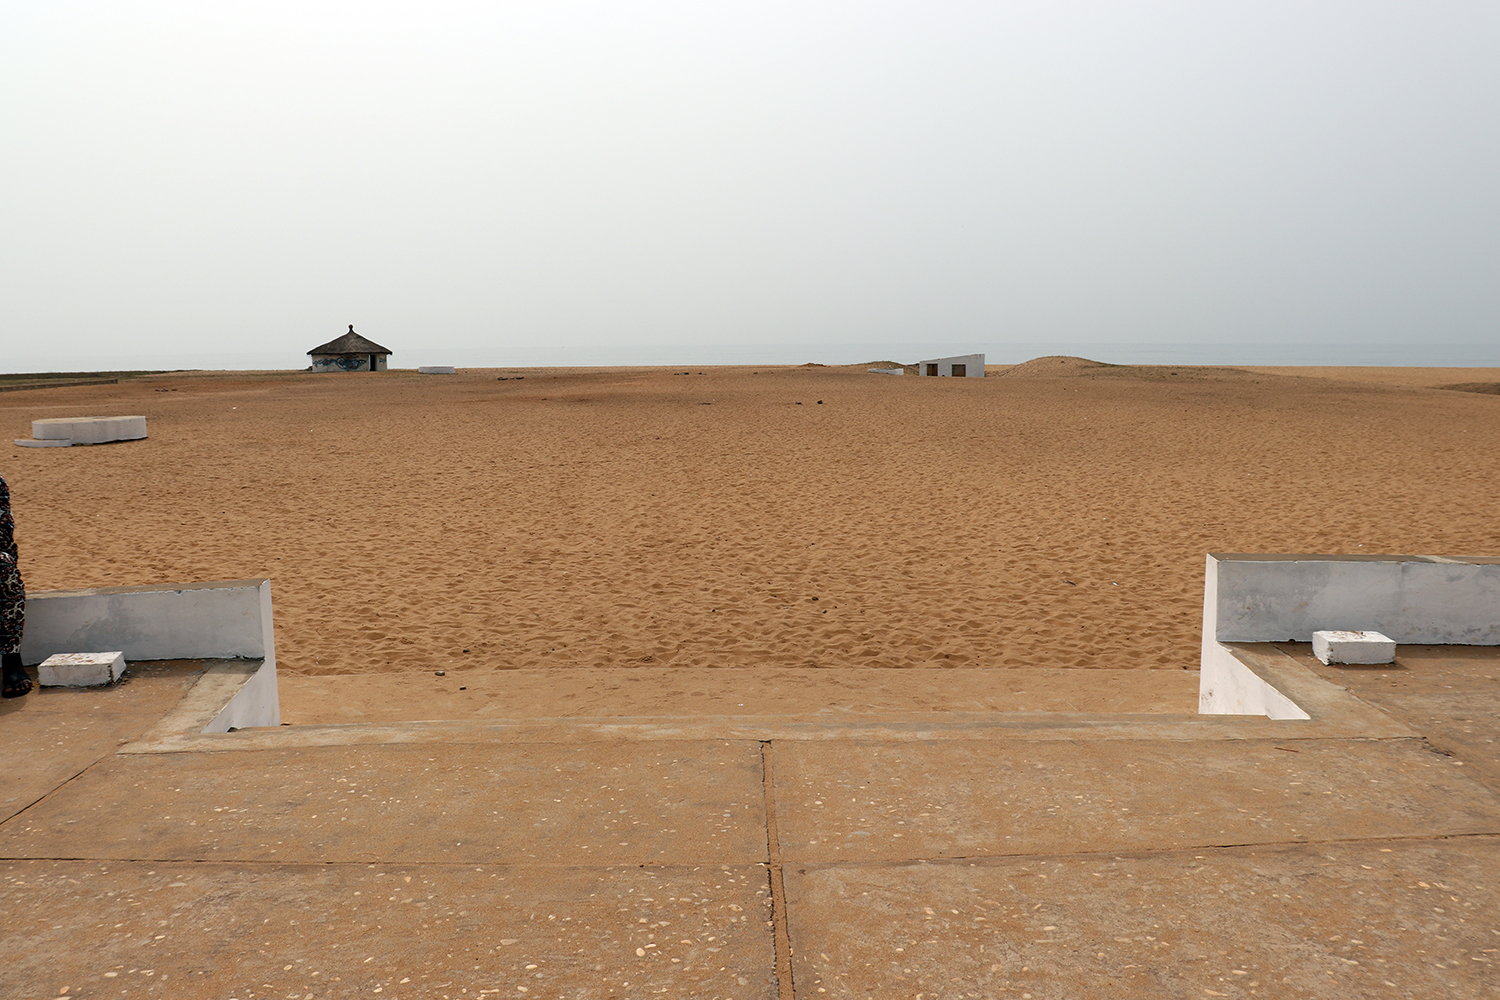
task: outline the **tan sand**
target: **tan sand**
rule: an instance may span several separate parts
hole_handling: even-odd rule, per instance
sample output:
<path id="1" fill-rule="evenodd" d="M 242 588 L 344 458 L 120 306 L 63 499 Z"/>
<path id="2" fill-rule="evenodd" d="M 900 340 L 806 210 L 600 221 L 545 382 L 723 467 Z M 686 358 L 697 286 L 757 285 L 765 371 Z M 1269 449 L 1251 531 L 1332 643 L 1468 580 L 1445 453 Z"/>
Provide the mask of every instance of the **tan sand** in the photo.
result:
<path id="1" fill-rule="evenodd" d="M 1082 672 L 1065 668 L 959 668 L 921 671 L 763 667 L 747 671 L 641 666 L 630 669 L 583 667 L 500 670 L 484 667 L 427 672 L 350 675 L 281 675 L 282 708 L 289 721 L 343 723 L 461 719 L 608 718 L 670 716 L 816 716 L 835 720 L 855 715 L 940 712 L 1058 712 L 1146 714 L 1195 711 L 1197 673 L 1105 669 Z"/>
<path id="2" fill-rule="evenodd" d="M 973 710 L 988 694 L 959 675 L 918 685 L 876 668 L 1192 670 L 1196 665 L 1204 552 L 1215 551 L 1403 552 L 1500 556 L 1495 458 L 1500 445 L 1500 398 L 1430 385 L 1500 382 L 1500 369 L 1422 369 L 1409 380 L 1364 370 L 1112 368 L 1046 358 L 981 381 L 867 375 L 861 367 L 472 371 L 454 375 L 193 374 L 0 395 L 4 438 L 27 437 L 34 417 L 143 413 L 149 418 L 149 440 L 90 448 L 6 450 L 24 571 L 33 590 L 270 576 L 273 581 L 279 662 L 289 722 L 395 718 L 459 717 L 454 711 L 562 714 L 652 714 L 663 705 L 722 705 L 745 683 L 763 711 L 782 712 L 790 689 L 804 710 L 899 703 L 902 687 L 919 710 Z M 1077 684 L 1038 701 L 1019 683 L 998 685 L 1013 707 L 1089 710 Z M 1189 712 L 1196 675 L 1172 673 L 1172 685 L 1135 700 Z M 399 674 L 360 695 L 355 682 L 299 688 L 299 676 Z M 733 675 L 672 685 L 682 668 L 735 668 Z M 517 670 L 515 679 L 435 684 L 436 669 L 454 678 Z M 577 670 L 549 696 L 527 680 Z M 1100 710 L 1134 710 L 1116 693 L 1099 695 Z M 633 668 L 632 695 L 606 687 Z M 748 667 L 786 683 L 749 680 Z"/>
<path id="3" fill-rule="evenodd" d="M 1250 372 L 1416 387 L 1434 387 L 1469 384 L 1486 384 L 1500 387 L 1500 368 L 1451 368 L 1372 366 L 1340 368 L 1334 367 L 1290 367 L 1268 366 L 1247 368 Z"/>

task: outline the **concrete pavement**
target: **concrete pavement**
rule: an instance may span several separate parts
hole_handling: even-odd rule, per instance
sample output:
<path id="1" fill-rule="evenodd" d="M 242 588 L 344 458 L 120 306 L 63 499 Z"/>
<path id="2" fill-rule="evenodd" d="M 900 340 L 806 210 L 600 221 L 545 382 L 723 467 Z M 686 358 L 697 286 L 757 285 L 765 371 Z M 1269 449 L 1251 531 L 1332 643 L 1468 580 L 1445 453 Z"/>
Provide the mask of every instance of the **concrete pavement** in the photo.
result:
<path id="1" fill-rule="evenodd" d="M 788 717 L 292 727 L 199 736 L 193 727 L 208 703 L 192 687 L 201 663 L 141 666 L 113 690 L 35 693 L 0 715 L 0 745 L 14 764 L 0 780 L 0 995 L 7 997 L 321 998 L 326 997 L 806 997 L 1495 997 L 1500 988 L 1500 754 L 1495 743 L 1500 660 L 1491 650 L 1413 649 L 1387 670 L 1324 668 L 1290 645 L 1256 649 L 1313 696 L 1312 720 L 1051 714 L 934 720 L 930 714 L 842 720 Z"/>

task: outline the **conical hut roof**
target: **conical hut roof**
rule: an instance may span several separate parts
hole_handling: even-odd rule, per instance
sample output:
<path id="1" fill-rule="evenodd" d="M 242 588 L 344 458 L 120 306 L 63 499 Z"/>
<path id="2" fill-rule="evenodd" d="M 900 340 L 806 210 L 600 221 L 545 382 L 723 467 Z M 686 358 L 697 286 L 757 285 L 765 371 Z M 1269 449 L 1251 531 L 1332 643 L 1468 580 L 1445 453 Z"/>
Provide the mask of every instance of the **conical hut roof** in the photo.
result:
<path id="1" fill-rule="evenodd" d="M 372 353 L 391 354 L 390 350 L 381 346 L 354 332 L 352 326 L 348 332 L 325 344 L 307 351 L 308 355 L 374 354 Z"/>

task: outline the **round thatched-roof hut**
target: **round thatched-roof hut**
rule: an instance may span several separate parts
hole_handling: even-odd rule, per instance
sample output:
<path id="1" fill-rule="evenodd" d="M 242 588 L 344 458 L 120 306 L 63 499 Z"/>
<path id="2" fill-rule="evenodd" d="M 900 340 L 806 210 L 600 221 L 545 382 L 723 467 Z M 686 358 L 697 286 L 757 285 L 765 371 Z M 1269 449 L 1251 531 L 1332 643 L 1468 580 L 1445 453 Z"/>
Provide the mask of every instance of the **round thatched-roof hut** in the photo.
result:
<path id="1" fill-rule="evenodd" d="M 387 359 L 391 351 L 356 333 L 351 323 L 346 333 L 331 341 L 307 352 L 312 358 L 311 370 L 318 372 L 331 372 L 382 371 L 387 370 Z"/>

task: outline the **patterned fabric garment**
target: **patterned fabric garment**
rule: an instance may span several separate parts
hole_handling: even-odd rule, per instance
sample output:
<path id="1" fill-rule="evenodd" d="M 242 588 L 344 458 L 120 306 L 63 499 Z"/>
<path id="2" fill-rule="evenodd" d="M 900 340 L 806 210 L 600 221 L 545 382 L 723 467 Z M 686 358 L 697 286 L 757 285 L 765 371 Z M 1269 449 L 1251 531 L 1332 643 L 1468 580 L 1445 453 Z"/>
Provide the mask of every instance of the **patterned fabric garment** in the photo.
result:
<path id="1" fill-rule="evenodd" d="M 24 583 L 18 567 L 18 549 L 14 539 L 14 525 L 8 488 L 3 478 L 0 478 L 0 653 L 13 653 L 19 651 L 24 625 L 25 597 Z"/>

